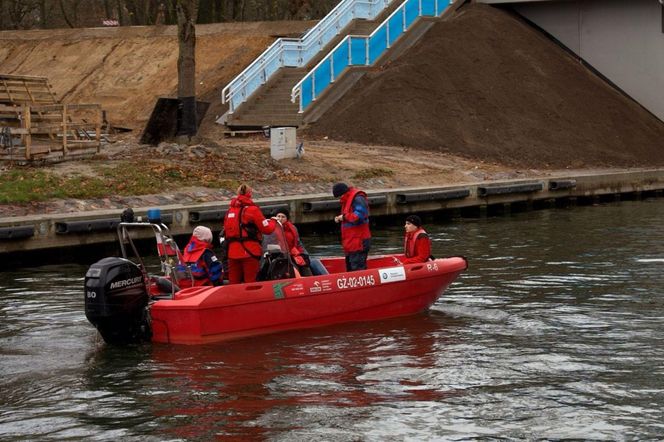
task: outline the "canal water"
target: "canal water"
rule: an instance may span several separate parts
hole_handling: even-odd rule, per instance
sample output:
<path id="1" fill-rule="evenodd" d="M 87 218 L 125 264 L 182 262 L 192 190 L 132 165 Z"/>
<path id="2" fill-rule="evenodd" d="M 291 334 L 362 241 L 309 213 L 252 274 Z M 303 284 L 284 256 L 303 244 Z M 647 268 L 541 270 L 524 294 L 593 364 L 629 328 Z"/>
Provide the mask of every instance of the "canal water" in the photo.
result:
<path id="1" fill-rule="evenodd" d="M 480 438 L 629 440 L 662 438 L 664 426 L 664 199 L 653 200 L 519 213 L 509 216 L 459 220 L 437 224 L 428 219 L 435 255 L 466 255 L 471 267 L 427 313 L 406 318 L 335 326 L 204 346 L 143 345 L 130 348 L 111 348 L 102 343 L 84 317 L 82 284 L 85 267 L 76 265 L 50 266 L 0 273 L 0 440 L 215 440 L 468 440 Z M 375 230 L 375 252 L 393 252 L 401 247 L 401 226 Z M 339 253 L 336 236 L 304 237 L 313 255 Z"/>

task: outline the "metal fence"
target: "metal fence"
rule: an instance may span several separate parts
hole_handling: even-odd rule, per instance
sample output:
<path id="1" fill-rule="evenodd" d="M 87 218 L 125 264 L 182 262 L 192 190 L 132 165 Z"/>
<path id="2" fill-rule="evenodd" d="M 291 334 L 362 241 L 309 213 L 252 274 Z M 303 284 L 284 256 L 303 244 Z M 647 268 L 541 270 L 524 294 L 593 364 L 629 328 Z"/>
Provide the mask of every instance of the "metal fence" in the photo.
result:
<path id="1" fill-rule="evenodd" d="M 382 12 L 393 0 L 343 0 L 324 18 L 312 28 L 300 39 L 286 38 L 280 38 L 276 41 L 222 90 L 222 103 L 229 103 L 229 113 L 231 113 L 262 85 L 266 83 L 277 70 L 282 67 L 303 67 L 318 53 L 345 27 L 354 19 L 365 19 L 372 20 Z"/>
<path id="2" fill-rule="evenodd" d="M 332 83 L 350 66 L 371 66 L 395 41 L 408 30 L 418 17 L 427 16 L 440 16 L 454 0 L 405 0 L 370 36 L 362 36 L 350 35 L 343 40 L 297 84 L 292 88 L 292 101 L 296 102 L 299 98 L 299 111 L 303 112 Z"/>

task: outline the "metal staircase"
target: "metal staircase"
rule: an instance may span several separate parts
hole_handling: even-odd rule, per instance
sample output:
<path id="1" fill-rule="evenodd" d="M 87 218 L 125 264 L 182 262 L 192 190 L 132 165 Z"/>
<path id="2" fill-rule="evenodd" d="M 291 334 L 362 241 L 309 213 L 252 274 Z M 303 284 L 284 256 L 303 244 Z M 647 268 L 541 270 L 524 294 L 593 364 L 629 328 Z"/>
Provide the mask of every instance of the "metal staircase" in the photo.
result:
<path id="1" fill-rule="evenodd" d="M 298 42 L 280 39 L 275 43 L 226 87 L 222 93 L 222 101 L 229 103 L 229 110 L 220 121 L 233 130 L 272 126 L 298 126 L 316 119 L 304 118 L 306 112 L 310 114 L 318 101 L 326 96 L 325 101 L 338 100 L 349 88 L 331 88 L 332 84 L 341 79 L 354 67 L 368 67 L 388 57 L 392 48 L 409 39 L 407 35 L 423 17 L 435 18 L 454 8 L 448 8 L 455 0 L 344 0 L 327 16 L 313 29 Z M 456 8 L 466 1 L 457 0 Z M 320 35 L 318 39 L 312 39 L 310 35 Z M 362 14 L 357 14 L 356 8 L 361 8 Z M 339 89 L 336 94 L 328 92 L 335 89 Z M 357 17 L 370 17 L 361 21 Z"/>
<path id="2" fill-rule="evenodd" d="M 399 2 L 395 0 L 379 17 L 379 19 L 370 21 L 364 20 L 353 20 L 347 27 L 310 61 L 306 67 L 283 67 L 277 70 L 275 74 L 232 114 L 229 114 L 226 124 L 229 128 L 251 128 L 269 126 L 300 126 L 302 122 L 302 115 L 299 111 L 299 105 L 291 101 L 292 88 L 335 46 L 348 35 L 355 34 L 367 34 L 372 32 L 380 23 L 383 18 L 397 7 Z"/>

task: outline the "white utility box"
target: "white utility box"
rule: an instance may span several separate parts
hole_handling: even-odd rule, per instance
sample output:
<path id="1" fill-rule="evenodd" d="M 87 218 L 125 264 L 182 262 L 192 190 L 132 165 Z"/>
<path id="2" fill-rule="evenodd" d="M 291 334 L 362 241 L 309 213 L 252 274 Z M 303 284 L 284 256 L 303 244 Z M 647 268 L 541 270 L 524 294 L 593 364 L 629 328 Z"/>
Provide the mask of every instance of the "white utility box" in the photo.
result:
<path id="1" fill-rule="evenodd" d="M 296 145 L 296 127 L 278 127 L 270 129 L 271 153 L 271 157 L 276 160 L 288 158 L 297 158 Z"/>

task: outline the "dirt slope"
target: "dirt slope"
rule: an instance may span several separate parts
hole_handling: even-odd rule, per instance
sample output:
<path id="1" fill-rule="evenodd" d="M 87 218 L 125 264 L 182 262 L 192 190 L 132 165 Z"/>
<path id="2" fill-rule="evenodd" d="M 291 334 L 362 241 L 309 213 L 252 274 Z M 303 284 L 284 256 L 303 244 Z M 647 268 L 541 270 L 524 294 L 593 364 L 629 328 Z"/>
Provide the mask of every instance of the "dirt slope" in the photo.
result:
<path id="1" fill-rule="evenodd" d="M 609 86 L 555 44 L 512 15 L 485 5 L 473 5 L 460 10 L 458 16 L 450 21 L 437 23 L 416 46 L 392 63 L 368 74 L 309 131 L 314 136 L 370 144 L 398 145 L 438 151 L 520 167 L 552 168 L 606 166 L 620 167 L 664 165 L 664 124 L 638 105 Z"/>
<path id="2" fill-rule="evenodd" d="M 156 99 L 161 96 L 174 96 L 177 89 L 177 61 L 178 53 L 176 28 L 172 26 L 144 27 L 96 28 L 91 29 L 0 32 L 0 72 L 6 74 L 47 76 L 62 102 L 99 102 L 107 111 L 111 124 L 142 129 L 152 110 Z M 215 114 L 221 114 L 220 90 L 279 36 L 299 35 L 314 24 L 314 22 L 257 22 L 253 23 L 229 23 L 197 26 L 196 60 L 197 64 L 198 97 L 214 103 L 206 119 L 211 121 Z"/>

